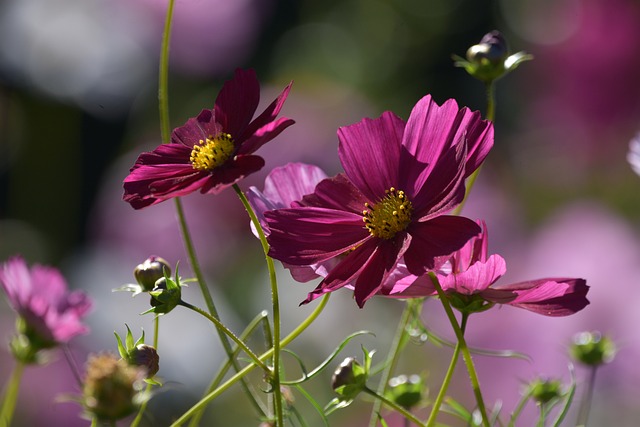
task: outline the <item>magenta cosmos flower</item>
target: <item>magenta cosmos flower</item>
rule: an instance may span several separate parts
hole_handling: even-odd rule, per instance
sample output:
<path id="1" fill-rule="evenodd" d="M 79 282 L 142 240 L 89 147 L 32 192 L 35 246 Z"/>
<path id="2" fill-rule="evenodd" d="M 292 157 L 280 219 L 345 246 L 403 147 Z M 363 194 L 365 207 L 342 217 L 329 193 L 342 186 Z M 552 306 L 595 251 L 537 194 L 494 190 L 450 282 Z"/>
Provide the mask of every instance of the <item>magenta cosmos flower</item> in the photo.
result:
<path id="1" fill-rule="evenodd" d="M 33 333 L 42 341 L 51 346 L 62 343 L 66 343 L 74 337 L 88 332 L 88 327 L 82 323 L 82 318 L 88 313 L 92 304 L 90 299 L 85 293 L 80 291 L 68 292 L 66 282 L 58 270 L 50 267 L 35 265 L 29 270 L 24 260 L 20 257 L 12 257 L 0 269 L 0 282 L 11 306 L 25 322 L 28 330 L 27 334 Z"/>
<path id="2" fill-rule="evenodd" d="M 161 145 L 151 152 L 141 153 L 124 182 L 124 200 L 130 203 L 133 208 L 138 209 L 199 190 L 203 193 L 217 194 L 246 176 L 259 170 L 264 166 L 264 159 L 252 154 L 263 145 L 274 138 L 295 121 L 285 117 L 276 119 L 289 93 L 291 82 L 282 92 L 259 116 L 252 120 L 259 102 L 259 84 L 254 71 L 237 69 L 233 79 L 225 83 L 217 97 L 213 109 L 202 111 L 197 117 L 189 119 L 184 126 L 174 129 L 170 143 Z"/>
<path id="3" fill-rule="evenodd" d="M 338 129 L 339 154 L 345 173 L 322 181 L 316 187 L 314 193 L 303 198 L 302 206 L 265 212 L 269 230 L 270 256 L 293 265 L 308 265 L 320 263 L 338 257 L 339 262 L 303 303 L 309 302 L 323 293 L 334 291 L 348 284 L 354 285 L 356 303 L 362 307 L 367 299 L 374 295 L 393 272 L 401 258 L 411 274 L 419 275 L 438 266 L 438 258 L 453 253 L 481 230 L 476 223 L 466 218 L 444 215 L 460 203 L 465 195 L 464 179 L 479 167 L 493 144 L 493 128 L 491 123 L 481 120 L 479 112 L 471 112 L 466 108 L 460 109 L 453 99 L 439 106 L 428 95 L 416 103 L 407 122 L 386 111 L 379 119 L 365 119 L 356 124 Z"/>
<path id="4" fill-rule="evenodd" d="M 458 251 L 453 254 L 437 277 L 445 293 L 451 294 L 454 305 L 463 309 L 468 308 L 472 311 L 482 311 L 488 309 L 495 304 L 506 304 L 548 316 L 566 316 L 582 310 L 589 302 L 586 296 L 589 288 L 584 279 L 574 278 L 546 278 L 527 281 L 506 285 L 494 285 L 498 279 L 506 273 L 506 262 L 500 255 L 494 254 L 488 257 L 488 239 L 485 222 L 480 222 L 483 232 L 469 241 Z M 414 282 L 402 290 L 400 285 L 396 286 L 394 296 L 413 297 L 435 295 L 436 291 L 429 276 L 417 277 Z"/>

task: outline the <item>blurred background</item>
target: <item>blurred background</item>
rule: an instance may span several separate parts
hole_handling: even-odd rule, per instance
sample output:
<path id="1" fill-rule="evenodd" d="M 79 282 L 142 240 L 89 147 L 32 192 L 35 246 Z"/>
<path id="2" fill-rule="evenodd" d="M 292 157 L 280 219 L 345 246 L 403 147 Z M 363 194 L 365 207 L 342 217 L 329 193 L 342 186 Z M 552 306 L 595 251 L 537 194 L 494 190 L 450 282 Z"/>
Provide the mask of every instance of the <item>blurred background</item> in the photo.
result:
<path id="1" fill-rule="evenodd" d="M 236 67 L 255 68 L 262 85 L 261 100 L 265 107 L 291 79 L 295 84 L 282 112 L 297 123 L 260 150 L 267 167 L 240 183 L 242 188 L 261 187 L 269 169 L 290 162 L 315 163 L 331 175 L 341 171 L 337 156 L 336 128 L 391 110 L 405 119 L 418 98 L 431 93 L 440 104 L 449 98 L 484 114 L 486 101 L 483 85 L 452 64 L 451 54 L 462 55 L 492 29 L 503 31 L 513 52 L 525 50 L 536 57 L 497 83 L 496 141 L 463 214 L 487 220 L 491 251 L 505 257 L 509 271 L 500 283 L 554 276 L 584 277 L 590 286 L 590 306 L 570 318 L 546 318 L 506 306 L 471 317 L 467 337 L 472 346 L 494 349 L 512 349 L 531 355 L 532 362 L 475 356 L 489 407 L 501 402 L 505 418 L 513 410 L 525 383 L 537 377 L 569 379 L 567 350 L 574 333 L 594 329 L 610 335 L 620 347 L 617 358 L 598 373 L 591 425 L 633 426 L 640 415 L 640 337 L 636 328 L 640 321 L 640 181 L 626 161 L 629 142 L 640 129 L 640 4 L 633 0 L 324 0 L 176 0 L 170 62 L 170 111 L 172 128 L 212 106 L 219 89 Z M 148 299 L 111 291 L 133 280 L 132 269 L 153 253 L 181 266 L 182 276 L 191 275 L 171 202 L 136 211 L 122 200 L 122 183 L 138 154 L 160 144 L 157 95 L 158 58 L 167 0 L 5 0 L 0 3 L 0 261 L 20 253 L 30 262 L 60 267 L 72 288 L 86 290 L 96 302 L 88 321 L 93 333 L 71 343 L 79 366 L 90 352 L 117 351 L 112 331 L 124 335 L 126 322 L 138 337 L 142 327 L 151 341 L 152 317 L 137 314 L 148 308 Z M 217 196 L 192 195 L 182 199 L 195 243 L 223 320 L 238 332 L 261 310 L 270 308 L 268 281 L 261 248 L 250 232 L 248 218 L 232 190 Z M 206 321 L 178 309 L 162 319 L 160 336 L 161 376 L 166 384 L 150 405 L 149 425 L 166 426 L 198 399 L 223 357 L 217 336 Z M 360 345 L 377 350 L 374 363 L 384 360 L 404 304 L 376 298 L 359 310 L 347 290 L 335 293 L 320 319 L 291 346 L 312 368 L 349 334 L 363 328 L 376 334 L 355 340 L 343 355 L 362 357 Z M 56 354 L 49 366 L 26 369 L 15 425 L 87 426 L 76 404 L 55 402 L 56 396 L 79 392 L 62 354 Z M 426 343 L 407 347 L 396 373 L 423 375 L 434 396 L 452 352 Z M 237 386 L 210 406 L 202 426 L 250 426 L 259 424 Z M 284 334 L 292 330 L 314 307 L 297 305 L 316 283 L 296 284 L 282 268 L 279 273 Z M 367 426 L 371 402 L 361 400 L 329 417 L 333 426 Z M 436 300 L 424 308 L 425 323 L 443 337 L 454 337 Z M 16 316 L 0 298 L 0 340 L 9 343 Z M 452 394 L 473 407 L 473 400 L 464 367 L 460 364 Z M 322 406 L 334 397 L 328 383 L 332 369 L 308 387 Z M 0 352 L 0 380 L 7 378 L 14 364 L 4 343 Z M 322 423 L 301 396 L 295 396 L 312 426 Z M 203 306 L 196 286 L 183 291 L 185 300 Z M 575 368 L 579 386 L 586 381 L 586 369 Z M 390 414 L 389 425 L 403 425 Z"/>

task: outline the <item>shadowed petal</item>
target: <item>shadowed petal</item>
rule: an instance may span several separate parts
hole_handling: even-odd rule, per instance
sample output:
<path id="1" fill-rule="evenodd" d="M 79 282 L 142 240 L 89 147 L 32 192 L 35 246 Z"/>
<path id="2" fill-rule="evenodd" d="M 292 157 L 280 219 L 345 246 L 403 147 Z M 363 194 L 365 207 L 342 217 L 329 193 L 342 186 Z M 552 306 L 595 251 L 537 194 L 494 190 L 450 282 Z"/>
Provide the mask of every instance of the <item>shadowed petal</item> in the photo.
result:
<path id="1" fill-rule="evenodd" d="M 293 82 L 290 82 L 276 99 L 257 117 L 249 124 L 243 135 L 239 135 L 240 138 L 245 139 L 257 132 L 258 129 L 275 120 L 283 106 L 289 94 Z"/>
<path id="2" fill-rule="evenodd" d="M 240 138 L 249 124 L 255 112 L 259 102 L 260 89 L 256 74 L 254 70 L 235 69 L 234 78 L 225 82 L 216 99 L 214 108 L 216 121 L 221 124 L 224 131 L 232 135 L 233 138 Z"/>
<path id="3" fill-rule="evenodd" d="M 202 194 L 218 194 L 223 190 L 236 183 L 245 177 L 261 169 L 265 163 L 263 158 L 255 155 L 246 155 L 244 156 L 238 156 L 233 160 L 228 162 L 222 167 L 214 169 L 210 174 L 210 179 L 206 181 L 201 190 Z"/>
<path id="4" fill-rule="evenodd" d="M 375 202 L 385 194 L 385 190 L 398 185 L 399 152 L 404 128 L 404 121 L 390 112 L 385 112 L 377 119 L 364 119 L 358 123 L 348 126 L 339 128 L 338 133 L 339 141 L 339 156 L 346 174 L 356 187 L 360 189 L 370 200 Z"/>
<path id="5" fill-rule="evenodd" d="M 506 273 L 506 262 L 501 256 L 493 254 L 486 262 L 477 261 L 466 270 L 456 274 L 438 275 L 439 281 L 444 291 L 454 291 L 460 294 L 471 295 L 483 291 L 495 282 Z"/>
<path id="6" fill-rule="evenodd" d="M 362 219 L 362 212 L 365 207 L 365 203 L 370 201 L 348 180 L 344 174 L 338 174 L 337 176 L 325 179 L 318 183 L 313 193 L 305 196 L 300 202 L 296 202 L 295 205 L 302 206 L 312 206 L 340 210 L 344 210 L 359 215 Z"/>
<path id="7" fill-rule="evenodd" d="M 482 230 L 475 222 L 467 218 L 455 216 L 440 216 L 424 222 L 412 223 L 407 230 L 412 237 L 410 246 L 404 255 L 407 268 L 414 275 L 423 275 L 427 270 L 436 268 L 435 258 L 451 254 L 462 247 L 468 240 L 478 234 Z"/>
<path id="8" fill-rule="evenodd" d="M 266 143 L 272 140 L 288 127 L 295 123 L 292 119 L 284 118 L 284 117 L 269 123 L 260 128 L 253 134 L 245 133 L 249 137 L 245 142 L 244 140 L 238 150 L 238 154 L 250 154 L 254 152 Z"/>
<path id="9" fill-rule="evenodd" d="M 270 246 L 269 255 L 281 261 L 296 265 L 308 265 L 323 261 L 346 252 L 370 237 L 369 233 L 362 225 L 362 217 L 351 213 L 329 209 L 312 207 L 284 209 L 265 212 L 265 216 L 270 232 L 268 239 Z"/>

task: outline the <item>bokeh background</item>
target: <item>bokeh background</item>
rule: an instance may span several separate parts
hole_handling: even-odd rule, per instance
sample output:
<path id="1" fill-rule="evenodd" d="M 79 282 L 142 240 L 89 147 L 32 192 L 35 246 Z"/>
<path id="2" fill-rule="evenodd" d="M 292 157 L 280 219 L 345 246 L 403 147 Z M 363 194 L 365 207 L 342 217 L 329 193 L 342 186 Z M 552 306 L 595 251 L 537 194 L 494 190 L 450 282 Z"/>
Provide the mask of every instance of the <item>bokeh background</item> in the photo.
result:
<path id="1" fill-rule="evenodd" d="M 170 105 L 172 128 L 212 105 L 219 88 L 236 67 L 255 68 L 261 81 L 264 106 L 291 80 L 295 83 L 282 113 L 298 122 L 261 150 L 268 166 L 240 184 L 260 187 L 270 168 L 290 162 L 315 163 L 331 174 L 339 172 L 336 129 L 390 109 L 405 119 L 416 101 L 429 92 L 440 103 L 451 97 L 474 110 L 485 110 L 484 86 L 453 66 L 452 54 L 462 55 L 489 30 L 501 29 L 514 51 L 525 50 L 536 57 L 499 82 L 497 92 L 496 142 L 463 214 L 486 219 L 491 235 L 490 250 L 506 258 L 509 272 L 503 283 L 548 276 L 574 276 L 588 279 L 591 305 L 571 318 L 546 318 L 508 307 L 473 316 L 468 329 L 469 344 L 485 348 L 518 350 L 531 356 L 532 361 L 475 357 L 489 406 L 501 402 L 505 417 L 512 411 L 525 383 L 537 377 L 569 378 L 567 348 L 574 333 L 594 329 L 610 335 L 620 346 L 616 360 L 599 371 L 590 425 L 635 426 L 640 415 L 640 337 L 637 326 L 640 322 L 640 180 L 625 161 L 629 142 L 640 129 L 640 4 L 633 0 L 324 0 L 177 0 L 171 44 Z M 138 315 L 149 306 L 146 296 L 134 298 L 111 290 L 133 280 L 132 269 L 152 253 L 180 263 L 183 277 L 191 274 L 171 202 L 136 211 L 121 200 L 123 180 L 138 154 L 160 144 L 157 93 L 158 56 L 167 0 L 4 0 L 0 5 L 0 260 L 19 253 L 30 262 L 60 267 L 72 288 L 86 290 L 96 302 L 88 321 L 93 332 L 71 343 L 78 364 L 82 367 L 88 353 L 116 350 L 113 331 L 125 334 L 125 322 L 138 334 L 143 327 L 151 339 L 152 317 Z M 237 331 L 270 303 L 267 277 L 260 246 L 249 230 L 248 219 L 233 191 L 216 196 L 190 195 L 183 200 L 198 252 L 223 319 Z M 148 425 L 165 426 L 197 400 L 222 358 L 216 334 L 205 320 L 178 310 L 162 319 L 159 348 L 164 389 L 151 401 Z M 403 306 L 399 301 L 375 299 L 359 310 L 347 290 L 335 293 L 321 318 L 290 347 L 314 367 L 347 335 L 363 328 L 376 334 L 356 339 L 343 355 L 361 357 L 360 344 L 375 350 L 377 363 L 384 359 Z M 77 404 L 56 402 L 57 395 L 79 393 L 63 354 L 54 353 L 51 364 L 26 370 L 15 425 L 86 426 Z M 422 374 L 435 395 L 451 351 L 426 343 L 407 347 L 397 373 Z M 260 424 L 237 387 L 210 406 L 202 426 L 250 426 Z M 314 308 L 297 305 L 316 284 L 296 284 L 283 269 L 279 273 L 285 334 Z M 14 365 L 7 348 L 16 316 L 0 298 L 0 381 L 6 379 Z M 366 426 L 371 403 L 360 400 L 329 418 L 334 426 Z M 436 301 L 425 304 L 424 321 L 441 336 L 453 336 Z M 308 386 L 321 405 L 333 398 L 329 385 L 331 370 Z M 474 402 L 462 364 L 451 393 L 472 406 Z M 301 410 L 309 416 L 310 425 L 322 425 L 309 404 L 297 395 Z M 200 293 L 192 286 L 185 291 L 185 299 L 201 305 Z M 585 382 L 587 370 L 575 368 L 579 386 Z"/>

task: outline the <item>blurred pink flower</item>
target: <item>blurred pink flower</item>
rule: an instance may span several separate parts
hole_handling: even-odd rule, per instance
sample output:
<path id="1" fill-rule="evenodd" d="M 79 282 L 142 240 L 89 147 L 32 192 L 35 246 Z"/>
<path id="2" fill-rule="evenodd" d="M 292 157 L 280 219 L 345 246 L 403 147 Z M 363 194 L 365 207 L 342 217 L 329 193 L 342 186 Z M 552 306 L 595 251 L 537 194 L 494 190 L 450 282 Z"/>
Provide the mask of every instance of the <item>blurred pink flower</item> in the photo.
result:
<path id="1" fill-rule="evenodd" d="M 76 336 L 89 332 L 88 327 L 82 323 L 82 319 L 90 310 L 92 303 L 88 296 L 82 291 L 68 292 L 66 282 L 57 269 L 34 264 L 30 271 L 22 257 L 16 256 L 8 260 L 0 270 L 0 283 L 7 296 L 9 303 L 22 319 L 26 322 L 27 328 L 48 345 L 66 343 Z"/>

